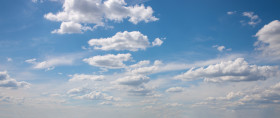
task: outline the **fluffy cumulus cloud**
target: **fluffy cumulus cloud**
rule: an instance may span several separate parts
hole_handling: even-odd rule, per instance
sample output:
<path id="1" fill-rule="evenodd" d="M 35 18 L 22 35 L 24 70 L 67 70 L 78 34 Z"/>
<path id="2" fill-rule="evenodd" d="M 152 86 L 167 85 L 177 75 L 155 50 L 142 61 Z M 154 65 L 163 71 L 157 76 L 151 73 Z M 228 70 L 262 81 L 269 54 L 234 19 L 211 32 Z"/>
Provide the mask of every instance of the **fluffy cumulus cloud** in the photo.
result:
<path id="1" fill-rule="evenodd" d="M 173 93 L 183 92 L 184 90 L 184 88 L 182 87 L 172 87 L 168 89 L 164 92 Z"/>
<path id="2" fill-rule="evenodd" d="M 79 33 L 83 33 L 83 31 L 90 30 L 94 30 L 90 27 L 86 26 L 82 26 L 81 24 L 73 22 L 62 22 L 60 28 L 60 29 L 53 30 L 51 33 L 63 34 L 68 33 L 66 34 Z"/>
<path id="3" fill-rule="evenodd" d="M 152 43 L 152 46 L 161 46 L 163 42 L 160 38 L 156 38 Z"/>
<path id="4" fill-rule="evenodd" d="M 249 18 L 251 20 L 246 23 L 249 25 L 254 26 L 260 23 L 261 21 L 261 20 L 258 15 L 254 14 L 254 12 L 243 12 L 243 14 L 242 15 Z"/>
<path id="5" fill-rule="evenodd" d="M 125 50 L 133 51 L 144 50 L 151 45 L 150 44 L 150 43 L 147 36 L 138 31 L 133 31 L 131 32 L 126 31 L 122 32 L 119 32 L 114 35 L 114 36 L 106 38 L 96 39 L 92 39 L 88 41 L 88 43 L 90 46 L 94 46 L 94 49 L 103 50 L 107 51 L 110 50 L 118 50 L 116 51 Z M 157 38 L 152 44 L 154 44 L 151 46 L 159 46 L 164 42 Z"/>
<path id="6" fill-rule="evenodd" d="M 128 54 L 116 54 L 118 55 L 110 54 L 104 55 L 102 56 L 100 55 L 89 58 L 86 58 L 82 60 L 90 65 L 100 67 L 114 69 L 123 68 L 127 66 L 122 62 L 126 61 L 130 61 L 128 60 L 132 59 L 131 54 L 127 53 Z"/>
<path id="7" fill-rule="evenodd" d="M 256 33 L 256 37 L 258 38 L 257 42 L 255 44 L 257 50 L 262 51 L 263 58 L 264 57 L 270 57 L 270 59 L 275 60 L 279 60 L 280 58 L 280 21 L 276 20 L 273 21 L 266 25 L 262 28 Z"/>
<path id="8" fill-rule="evenodd" d="M 65 0 L 63 6 L 63 11 L 61 11 L 57 13 L 49 13 L 44 16 L 47 20 L 62 22 L 60 29 L 54 30 L 53 33 L 80 33 L 84 31 L 86 31 L 82 28 L 86 27 L 88 27 L 83 25 L 89 24 L 93 24 L 97 26 L 104 26 L 104 22 L 108 20 L 120 22 L 121 21 L 128 18 L 128 21 L 132 22 L 134 24 L 138 24 L 138 23 L 143 21 L 147 23 L 148 22 L 155 21 L 159 19 L 154 16 L 153 15 L 153 10 L 150 6 L 146 7 L 143 4 L 141 5 L 128 6 L 126 2 L 123 0 Z M 75 26 L 73 26 L 65 25 L 65 23 L 70 23 Z"/>
<path id="9" fill-rule="evenodd" d="M 67 94 L 74 95 L 84 94 L 90 91 L 90 89 L 84 88 L 74 88 L 69 90 L 68 89 Z"/>
<path id="10" fill-rule="evenodd" d="M 104 80 L 104 76 L 102 75 L 94 75 L 80 74 L 76 74 L 72 75 L 72 78 L 68 80 L 71 82 L 80 81 L 92 80 L 90 81 L 100 81 Z"/>
<path id="11" fill-rule="evenodd" d="M 31 84 L 24 81 L 18 82 L 20 81 L 17 81 L 9 76 L 8 72 L 7 71 L 3 71 L 1 72 L 0 70 L 0 87 L 7 88 L 11 88 L 15 89 L 23 87 L 29 87 Z"/>
<path id="12" fill-rule="evenodd" d="M 234 82 L 247 81 L 251 81 L 264 80 L 268 78 L 273 77 L 279 74 L 279 71 L 277 66 L 264 66 L 250 65 L 242 58 L 238 58 L 233 61 L 224 61 L 220 63 L 213 65 L 209 65 L 208 67 L 204 68 L 203 67 L 195 69 L 191 69 L 184 73 L 174 77 L 177 79 L 179 79 L 187 81 L 198 79 L 204 79 L 204 81 L 213 82 L 223 82 L 227 81 Z"/>

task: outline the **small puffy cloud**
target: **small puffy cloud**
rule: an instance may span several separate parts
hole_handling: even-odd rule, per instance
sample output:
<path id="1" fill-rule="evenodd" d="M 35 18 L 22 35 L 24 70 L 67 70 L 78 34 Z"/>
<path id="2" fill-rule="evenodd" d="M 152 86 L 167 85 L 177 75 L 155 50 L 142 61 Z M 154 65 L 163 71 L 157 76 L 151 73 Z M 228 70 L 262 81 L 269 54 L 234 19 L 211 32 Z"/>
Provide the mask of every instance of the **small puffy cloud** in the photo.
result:
<path id="1" fill-rule="evenodd" d="M 82 30 L 83 24 L 92 24 L 96 26 L 104 26 L 105 22 L 109 20 L 118 22 L 123 21 L 123 20 L 128 18 L 128 21 L 132 22 L 134 24 L 138 24 L 138 23 L 143 21 L 147 23 L 147 22 L 156 21 L 159 19 L 153 16 L 153 10 L 150 6 L 146 7 L 143 4 L 141 5 L 128 6 L 126 2 L 123 0 L 65 0 L 63 6 L 63 10 L 55 14 L 51 13 L 45 14 L 44 17 L 49 20 L 53 21 L 62 22 L 60 29 L 54 30 L 54 32 L 61 33 L 80 33 L 86 30 Z M 73 23 L 69 25 L 76 25 L 74 26 L 67 26 L 70 27 L 75 27 L 74 30 L 68 30 L 62 29 L 65 22 L 69 22 Z"/>
<path id="2" fill-rule="evenodd" d="M 29 87 L 31 84 L 24 81 L 19 82 L 12 78 L 9 77 L 11 76 L 9 76 L 7 71 L 3 71 L 1 72 L 0 70 L 0 87 L 7 88 L 11 88 L 15 89 L 23 87 Z"/>
<path id="3" fill-rule="evenodd" d="M 215 45 L 213 46 L 212 47 L 217 49 L 218 51 L 223 52 L 224 50 L 229 51 L 231 51 L 230 47 L 229 49 L 225 49 L 227 48 L 224 46 Z"/>
<path id="4" fill-rule="evenodd" d="M 160 38 L 156 38 L 152 43 L 152 46 L 161 46 L 163 42 Z"/>
<path id="5" fill-rule="evenodd" d="M 102 100 L 113 101 L 117 101 L 120 99 L 116 98 L 112 97 L 114 96 L 110 96 L 104 93 L 97 91 L 93 91 L 89 93 L 81 96 L 76 97 L 79 99 L 95 100 Z"/>
<path id="6" fill-rule="evenodd" d="M 257 42 L 255 42 L 256 49 L 262 52 L 262 56 L 264 57 L 268 57 L 272 60 L 279 60 L 280 58 L 280 21 L 276 20 L 273 21 L 266 25 L 257 32 L 255 36 L 258 38 Z"/>
<path id="7" fill-rule="evenodd" d="M 126 31 L 122 32 L 119 32 L 117 33 L 113 36 L 108 38 L 94 39 L 89 40 L 88 43 L 90 46 L 94 46 L 94 49 L 105 50 L 105 51 L 112 50 L 116 50 L 118 51 L 123 50 L 136 51 L 141 50 L 145 50 L 148 46 L 149 48 L 150 42 L 148 41 L 148 37 L 145 35 L 144 35 L 138 31 L 133 31 L 131 32 Z"/>
<path id="8" fill-rule="evenodd" d="M 173 87 L 168 89 L 164 92 L 173 93 L 183 92 L 184 90 L 184 88 L 182 87 Z"/>
<path id="9" fill-rule="evenodd" d="M 227 13 L 228 15 L 232 15 L 236 13 L 236 11 L 228 11 Z"/>
<path id="10" fill-rule="evenodd" d="M 53 30 L 51 33 L 63 34 L 68 33 L 66 34 L 79 33 L 83 33 L 83 31 L 90 30 L 94 30 L 91 28 L 86 26 L 82 26 L 81 24 L 73 22 L 62 22 L 60 28 L 60 29 Z"/>
<path id="11" fill-rule="evenodd" d="M 82 60 L 90 65 L 104 68 L 114 69 L 123 68 L 127 66 L 122 62 L 132 59 L 131 54 L 127 53 L 128 54 L 116 54 L 118 55 L 110 54 L 104 55 L 102 56 L 100 55 L 89 58 L 86 58 Z"/>
<path id="12" fill-rule="evenodd" d="M 12 58 L 8 57 L 7 60 L 7 62 L 12 62 L 14 60 Z"/>
<path id="13" fill-rule="evenodd" d="M 254 14 L 254 12 L 243 12 L 243 14 L 242 15 L 249 18 L 250 20 L 250 22 L 249 20 L 247 24 L 251 26 L 254 26 L 260 23 L 261 21 L 261 20 L 258 15 Z"/>
<path id="14" fill-rule="evenodd" d="M 140 87 L 129 88 L 128 91 L 129 95 L 138 96 L 150 96 L 155 95 L 153 93 L 153 89 L 143 86 L 138 86 Z"/>
<path id="15" fill-rule="evenodd" d="M 28 59 L 24 61 L 27 63 L 35 64 L 37 59 L 35 58 L 31 58 L 33 59 Z"/>
<path id="16" fill-rule="evenodd" d="M 141 75 L 130 75 L 132 76 L 128 76 L 121 78 L 117 79 L 115 82 L 121 85 L 136 86 L 138 86 L 144 83 L 147 83 L 150 79 L 149 77 Z"/>
<path id="17" fill-rule="evenodd" d="M 193 68 L 182 74 L 174 77 L 177 79 L 188 81 L 193 80 L 200 79 L 204 79 L 204 81 L 213 82 L 224 82 L 228 81 L 231 82 L 250 81 L 265 80 L 268 78 L 273 77 L 279 74 L 279 71 L 277 66 L 264 66 L 250 65 L 242 58 L 238 58 L 233 61 L 223 61 L 220 63 L 213 65 L 209 65 L 209 66 L 205 68 L 201 67 L 202 68 L 193 69 Z"/>
<path id="18" fill-rule="evenodd" d="M 80 74 L 74 74 L 70 80 L 69 79 L 70 82 L 81 81 L 91 80 L 92 81 L 100 81 L 104 80 L 104 76 L 102 75 L 94 75 Z"/>

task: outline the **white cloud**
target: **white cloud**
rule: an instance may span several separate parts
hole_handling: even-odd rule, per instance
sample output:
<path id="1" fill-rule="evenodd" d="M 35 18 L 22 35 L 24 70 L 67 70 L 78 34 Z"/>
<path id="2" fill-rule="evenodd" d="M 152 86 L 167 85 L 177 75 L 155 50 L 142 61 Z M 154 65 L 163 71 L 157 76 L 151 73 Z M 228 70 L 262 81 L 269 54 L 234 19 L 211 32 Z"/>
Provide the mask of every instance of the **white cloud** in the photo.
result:
<path id="1" fill-rule="evenodd" d="M 157 38 L 152 42 L 152 46 L 161 46 L 163 42 L 161 39 Z"/>
<path id="2" fill-rule="evenodd" d="M 271 104 L 280 104 L 280 83 L 278 83 L 268 88 L 258 89 L 254 89 L 247 91 L 242 92 L 238 91 L 239 92 L 230 92 L 224 97 L 208 97 L 205 102 L 202 102 L 195 105 L 214 105 L 218 107 L 219 107 L 220 104 L 223 107 L 238 107 L 246 106 L 244 107 L 253 106 L 261 106 Z"/>
<path id="3" fill-rule="evenodd" d="M 74 95 L 85 94 L 83 93 L 89 92 L 90 89 L 84 88 L 74 88 L 69 90 L 68 89 L 67 94 Z"/>
<path id="4" fill-rule="evenodd" d="M 9 88 L 17 89 L 18 88 L 25 87 L 29 87 L 31 84 L 24 81 L 19 82 L 12 78 L 9 77 L 11 76 L 9 76 L 7 71 L 3 71 L 1 72 L 0 70 L 0 87 Z"/>
<path id="5" fill-rule="evenodd" d="M 168 89 L 164 92 L 174 93 L 183 92 L 184 90 L 184 88 L 180 87 L 173 87 Z"/>
<path id="6" fill-rule="evenodd" d="M 53 30 L 51 33 L 64 34 L 68 33 L 66 34 L 79 33 L 83 33 L 83 31 L 92 30 L 94 30 L 90 27 L 86 26 L 82 26 L 81 24 L 73 22 L 62 22 L 60 28 L 60 29 Z"/>
<path id="7" fill-rule="evenodd" d="M 127 53 L 128 54 L 116 54 L 118 55 L 110 54 L 104 55 L 102 56 L 100 55 L 89 58 L 86 58 L 82 60 L 90 65 L 100 67 L 114 69 L 123 68 L 127 66 L 122 62 L 132 59 L 131 54 Z"/>
<path id="8" fill-rule="evenodd" d="M 76 97 L 79 99 L 95 100 L 102 100 L 113 101 L 117 101 L 120 99 L 116 98 L 112 97 L 114 96 L 110 96 L 104 93 L 97 91 L 93 91 L 89 93 L 81 96 Z"/>
<path id="9" fill-rule="evenodd" d="M 227 13 L 228 15 L 232 15 L 236 13 L 236 11 L 228 11 Z"/>
<path id="10" fill-rule="evenodd" d="M 119 32 L 117 33 L 113 36 L 108 38 L 94 39 L 89 40 L 88 43 L 90 46 L 94 46 L 94 49 L 105 50 L 115 50 L 119 51 L 121 50 L 138 51 L 139 49 L 141 50 L 145 50 L 148 46 L 149 48 L 150 43 L 147 36 L 142 34 L 138 31 L 133 31 L 131 32 L 125 31 L 123 32 Z"/>
<path id="11" fill-rule="evenodd" d="M 128 18 L 128 20 L 134 24 L 137 24 L 142 21 L 147 22 L 145 23 L 158 20 L 158 18 L 154 17 L 153 14 L 153 10 L 150 6 L 146 7 L 142 4 L 142 5 L 127 6 L 127 3 L 123 0 L 69 0 L 65 0 L 63 6 L 63 11 L 59 12 L 55 14 L 51 13 L 45 14 L 45 18 L 49 20 L 54 21 L 62 22 L 61 27 L 62 28 L 63 21 L 64 22 L 72 22 L 72 23 L 81 25 L 82 24 L 93 24 L 97 26 L 104 26 L 104 22 L 108 20 L 120 22 L 121 21 Z M 59 29 L 54 31 L 62 31 L 59 33 L 78 33 L 83 32 L 80 27 L 80 29 L 81 30 L 73 32 L 71 29 L 70 32 L 66 32 L 70 30 L 64 29 L 65 30 Z"/>
<path id="12" fill-rule="evenodd" d="M 7 60 L 7 62 L 12 62 L 14 60 L 12 58 L 8 57 Z"/>
<path id="13" fill-rule="evenodd" d="M 81 56 L 81 54 L 66 54 L 68 55 L 60 56 L 55 56 L 49 57 L 44 61 L 38 62 L 37 59 L 34 58 L 26 60 L 24 61 L 27 63 L 33 64 L 33 68 L 36 69 L 42 69 L 51 70 L 55 68 L 55 66 L 66 65 L 72 65 L 76 59 L 80 58 Z"/>
<path id="14" fill-rule="evenodd" d="M 205 81 L 214 82 L 222 82 L 229 81 L 233 82 L 248 81 L 267 80 L 266 79 L 274 76 L 280 73 L 277 66 L 264 66 L 250 65 L 242 58 L 238 58 L 233 61 L 223 61 L 220 63 L 213 65 L 209 65 L 209 66 L 205 68 L 201 67 L 196 69 L 191 69 L 184 73 L 175 77 L 177 79 L 179 79 L 187 81 L 199 79 L 204 79 Z"/>
<path id="15" fill-rule="evenodd" d="M 276 20 L 275 20 L 266 25 L 262 28 L 256 33 L 256 37 L 258 37 L 257 43 L 256 41 L 255 43 L 256 49 L 262 51 L 262 56 L 267 58 L 264 59 L 268 59 L 267 57 L 272 60 L 279 60 L 280 58 L 280 21 Z"/>
<path id="16" fill-rule="evenodd" d="M 104 80 L 104 76 L 102 75 L 94 75 L 80 74 L 74 74 L 70 80 L 69 79 L 70 82 L 81 81 L 89 80 L 94 81 L 99 81 Z"/>
<path id="17" fill-rule="evenodd" d="M 117 79 L 115 82 L 121 85 L 138 86 L 144 83 L 147 83 L 150 79 L 149 77 L 141 75 L 130 75 L 132 76 L 128 76 L 121 78 Z"/>
<path id="18" fill-rule="evenodd" d="M 254 26 L 261 22 L 261 20 L 258 15 L 255 15 L 254 12 L 243 12 L 243 14 L 242 15 L 246 17 L 250 18 L 250 22 L 249 20 L 248 25 Z"/>
<path id="19" fill-rule="evenodd" d="M 215 45 L 211 47 L 218 49 L 217 50 L 221 52 L 222 52 L 226 50 L 227 51 L 231 51 L 231 48 L 228 48 L 228 49 L 224 46 Z"/>

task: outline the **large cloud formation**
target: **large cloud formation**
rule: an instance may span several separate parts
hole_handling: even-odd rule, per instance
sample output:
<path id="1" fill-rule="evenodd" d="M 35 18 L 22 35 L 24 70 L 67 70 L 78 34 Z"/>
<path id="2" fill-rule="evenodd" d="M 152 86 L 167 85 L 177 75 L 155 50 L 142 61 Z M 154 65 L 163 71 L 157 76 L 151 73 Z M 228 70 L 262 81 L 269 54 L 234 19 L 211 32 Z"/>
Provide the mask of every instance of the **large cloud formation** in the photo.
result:
<path id="1" fill-rule="evenodd" d="M 280 58 L 280 21 L 276 20 L 273 21 L 266 25 L 257 32 L 256 35 L 258 37 L 258 41 L 254 45 L 258 47 L 255 49 L 262 51 L 262 56 L 265 57 L 270 57 L 270 59 L 275 60 L 279 60 Z"/>
<path id="2" fill-rule="evenodd" d="M 58 33 L 62 34 L 67 33 L 80 33 L 83 31 L 88 30 L 92 30 L 92 29 L 85 25 L 88 24 L 94 24 L 97 26 L 104 26 L 104 22 L 108 20 L 120 22 L 124 19 L 128 18 L 128 21 L 132 22 L 133 24 L 137 24 L 142 21 L 147 22 L 145 23 L 158 20 L 159 19 L 154 16 L 153 15 L 153 10 L 150 6 L 146 7 L 143 4 L 141 5 L 128 6 L 126 2 L 123 0 L 65 0 L 63 6 L 63 11 L 61 11 L 55 14 L 51 13 L 45 14 L 45 18 L 49 20 L 54 21 L 62 22 L 61 25 L 60 29 L 54 30 L 53 33 Z"/>
<path id="3" fill-rule="evenodd" d="M 279 73 L 278 67 L 276 66 L 264 66 L 250 65 L 242 58 L 238 58 L 233 61 L 229 61 L 223 62 L 213 65 L 209 65 L 208 67 L 204 68 L 203 67 L 196 69 L 191 69 L 184 73 L 175 77 L 177 79 L 179 79 L 187 81 L 198 79 L 204 79 L 205 81 L 214 82 L 222 82 L 229 81 L 234 82 L 247 81 L 251 81 L 264 80 L 270 77 L 272 77 Z"/>
<path id="4" fill-rule="evenodd" d="M 31 84 L 24 81 L 19 82 L 12 78 L 10 78 L 10 77 L 7 72 L 8 71 L 3 71 L 1 72 L 0 70 L 0 87 L 9 88 L 11 88 L 16 89 L 22 87 L 27 87 L 31 85 Z"/>

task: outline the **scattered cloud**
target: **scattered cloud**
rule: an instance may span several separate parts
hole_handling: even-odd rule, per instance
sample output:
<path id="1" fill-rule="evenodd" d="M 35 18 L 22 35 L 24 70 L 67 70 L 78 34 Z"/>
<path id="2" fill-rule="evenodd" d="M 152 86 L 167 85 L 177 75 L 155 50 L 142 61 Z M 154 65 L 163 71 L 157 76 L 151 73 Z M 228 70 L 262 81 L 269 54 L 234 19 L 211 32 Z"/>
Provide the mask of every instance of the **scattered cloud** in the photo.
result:
<path id="1" fill-rule="evenodd" d="M 177 93 L 185 91 L 184 90 L 184 88 L 182 87 L 172 87 L 168 89 L 164 92 L 173 93 Z"/>
<path id="2" fill-rule="evenodd" d="M 229 48 L 227 50 L 225 46 L 214 45 L 214 46 L 211 47 L 218 49 L 217 50 L 221 52 L 222 52 L 226 50 L 227 51 L 231 51 L 233 49 Z"/>
<path id="3" fill-rule="evenodd" d="M 7 60 L 7 62 L 12 62 L 14 60 L 12 58 L 8 57 Z"/>
<path id="4" fill-rule="evenodd" d="M 119 99 L 120 98 L 115 98 L 112 96 L 110 96 L 104 93 L 97 91 L 93 91 L 89 93 L 81 96 L 76 97 L 79 99 L 95 100 L 101 100 L 114 101 L 118 101 Z"/>
<path id="5" fill-rule="evenodd" d="M 102 56 L 100 55 L 89 58 L 86 58 L 82 60 L 90 65 L 104 68 L 115 69 L 124 68 L 127 66 L 122 62 L 127 61 L 128 61 L 132 59 L 131 54 L 127 53 L 128 54 L 116 54 L 118 55 L 110 54 L 104 55 Z"/>
<path id="6" fill-rule="evenodd" d="M 72 78 L 68 80 L 71 82 L 80 81 L 92 80 L 90 81 L 100 81 L 104 80 L 104 76 L 102 75 L 94 75 L 80 74 L 76 74 L 72 75 Z"/>
<path id="7" fill-rule="evenodd" d="M 24 81 L 21 81 L 21 82 L 14 80 L 16 79 L 10 78 L 10 77 L 7 71 L 3 71 L 1 72 L 0 70 L 0 87 L 6 88 L 10 88 L 15 89 L 25 87 L 29 87 L 31 84 Z"/>
<path id="8" fill-rule="evenodd" d="M 56 67 L 54 66 L 69 65 L 75 64 L 74 63 L 74 61 L 81 57 L 81 54 L 66 54 L 68 55 L 60 56 L 55 56 L 49 57 L 44 61 L 38 62 L 36 58 L 34 58 L 26 60 L 24 61 L 27 63 L 33 64 L 33 68 L 36 69 L 41 69 L 52 70 Z"/>
<path id="9" fill-rule="evenodd" d="M 258 15 L 254 14 L 254 12 L 243 12 L 243 14 L 242 15 L 249 18 L 251 20 L 246 23 L 251 26 L 255 26 L 261 22 L 261 20 Z"/>
<path id="10" fill-rule="evenodd" d="M 228 11 L 227 14 L 230 15 L 236 14 L 236 11 Z"/>
<path id="11" fill-rule="evenodd" d="M 205 102 L 203 102 L 195 104 L 195 106 L 206 105 L 214 105 L 218 107 L 232 108 L 233 107 L 246 107 L 251 106 L 255 107 L 256 106 L 260 106 L 272 104 L 280 104 L 280 83 L 278 83 L 274 85 L 267 88 L 258 89 L 260 88 L 250 90 L 248 91 L 241 92 L 241 91 L 234 92 L 230 92 L 224 97 L 208 97 Z"/>
<path id="12" fill-rule="evenodd" d="M 84 31 L 82 27 L 87 27 L 86 24 L 93 24 L 96 26 L 104 26 L 104 22 L 108 21 L 107 20 L 119 22 L 123 21 L 123 19 L 127 19 L 134 24 L 138 24 L 138 23 L 143 21 L 146 23 L 159 20 L 154 16 L 153 15 L 153 10 L 150 6 L 146 7 L 142 4 L 140 5 L 128 6 L 126 2 L 123 0 L 90 0 L 92 1 L 86 0 L 65 0 L 63 6 L 63 11 L 61 11 L 55 14 L 51 13 L 45 14 L 45 18 L 52 21 L 62 22 L 60 28 L 61 29 L 54 30 L 53 33 L 80 33 Z M 72 25 L 74 26 L 69 26 Z"/>
<path id="13" fill-rule="evenodd" d="M 161 46 L 163 42 L 160 38 L 156 38 L 152 43 L 152 46 Z"/>
<path id="14" fill-rule="evenodd" d="M 121 85 L 138 86 L 141 85 L 141 84 L 146 83 L 150 80 L 150 78 L 142 75 L 131 75 L 133 76 L 128 76 L 121 78 L 117 79 L 115 82 Z"/>
<path id="15" fill-rule="evenodd" d="M 265 58 L 266 59 L 274 60 L 279 60 L 280 58 L 280 21 L 276 20 L 273 21 L 266 25 L 257 32 L 255 36 L 258 38 L 257 42 L 255 42 L 256 49 L 262 52 L 262 56 L 267 58 Z M 270 57 L 268 58 L 266 57 Z"/>
<path id="16" fill-rule="evenodd" d="M 265 80 L 268 78 L 275 76 L 280 73 L 277 66 L 264 66 L 250 65 L 242 58 L 238 58 L 233 61 L 223 61 L 217 64 L 213 65 L 209 65 L 209 66 L 205 68 L 201 67 L 196 69 L 193 68 L 182 74 L 174 77 L 177 79 L 188 81 L 200 79 L 204 79 L 204 81 L 211 82 L 224 82 L 228 81 L 231 82 L 250 81 Z"/>
<path id="17" fill-rule="evenodd" d="M 126 31 L 122 32 L 119 32 L 117 33 L 113 36 L 108 38 L 94 39 L 89 40 L 88 43 L 90 46 L 94 46 L 94 49 L 103 50 L 107 51 L 110 50 L 118 50 L 116 51 L 125 50 L 133 51 L 144 50 L 151 45 L 150 44 L 150 43 L 147 36 L 145 35 L 144 35 L 138 31 L 133 31 L 131 32 Z"/>

